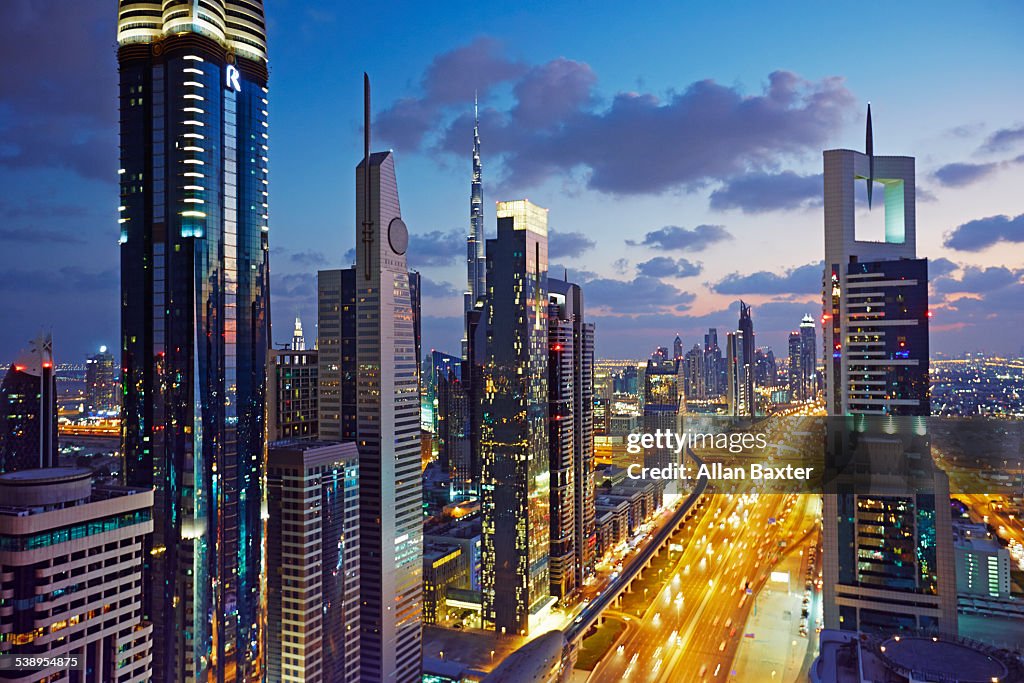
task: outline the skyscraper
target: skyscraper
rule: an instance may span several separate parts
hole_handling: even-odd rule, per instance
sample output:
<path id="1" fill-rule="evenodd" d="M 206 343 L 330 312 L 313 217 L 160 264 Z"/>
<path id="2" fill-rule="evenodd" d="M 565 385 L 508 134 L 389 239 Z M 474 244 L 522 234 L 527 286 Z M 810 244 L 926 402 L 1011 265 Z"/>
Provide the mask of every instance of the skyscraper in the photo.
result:
<path id="1" fill-rule="evenodd" d="M 270 440 L 293 439 L 319 439 L 318 374 L 318 350 L 290 349 L 272 350 L 268 352 L 267 431 Z M 305 346 L 294 342 L 292 346 Z"/>
<path id="2" fill-rule="evenodd" d="M 364 682 L 418 683 L 421 669 L 422 549 L 419 371 L 416 343 L 416 327 L 406 254 L 409 241 L 408 230 L 401 216 L 393 153 L 387 152 L 370 153 L 370 102 L 369 79 L 364 74 L 364 157 L 356 169 L 356 299 L 357 419 L 356 430 L 360 473 L 361 677 Z"/>
<path id="3" fill-rule="evenodd" d="M 118 20 L 120 91 L 120 222 L 123 387 L 122 429 L 126 483 L 154 489 L 154 530 L 145 554 L 144 612 L 154 625 L 154 680 L 244 680 L 262 672 L 262 482 L 265 462 L 264 419 L 269 322 L 267 57 L 262 1 L 211 0 L 200 3 L 163 3 L 120 0 Z"/>
<path id="4" fill-rule="evenodd" d="M 103 415 L 116 414 L 120 405 L 120 384 L 117 380 L 116 360 L 108 351 L 106 346 L 101 346 L 97 354 L 90 356 L 86 359 L 86 413 L 93 415 Z"/>
<path id="5" fill-rule="evenodd" d="M 269 444 L 267 487 L 268 513 L 267 549 L 268 617 L 267 669 L 269 681 L 296 682 L 351 683 L 360 679 L 359 533 L 358 454 L 354 443 L 330 443 L 314 441 L 285 441 Z"/>
<path id="6" fill-rule="evenodd" d="M 467 289 L 464 295 L 464 313 L 468 314 L 474 307 L 477 301 L 486 294 L 485 232 L 483 210 L 482 171 L 478 103 L 474 97 L 474 135 L 472 155 L 472 174 L 470 208 L 470 230 L 467 240 Z M 463 358 L 467 355 L 468 323 L 467 321 L 463 337 Z"/>
<path id="7" fill-rule="evenodd" d="M 753 326 L 751 307 L 740 300 L 740 312 L 737 330 L 741 333 L 739 338 L 742 342 L 743 371 L 742 376 L 743 381 L 742 390 L 744 398 L 743 402 L 746 412 L 739 414 L 754 415 L 756 410 L 755 400 L 756 370 L 755 353 L 756 349 Z"/>
<path id="8" fill-rule="evenodd" d="M 549 520 L 548 339 L 547 210 L 524 200 L 497 203 L 497 237 L 487 241 L 487 295 L 484 317 L 487 326 L 486 360 L 483 366 L 482 424 L 480 441 L 482 474 L 481 491 L 483 534 L 481 587 L 483 596 L 482 616 L 484 627 L 503 633 L 528 633 L 531 618 L 550 601 L 549 566 L 550 524 Z"/>
<path id="9" fill-rule="evenodd" d="M 680 432 L 682 407 L 684 398 L 679 373 L 683 361 L 668 360 L 659 348 L 647 363 L 644 381 L 643 423 L 645 433 L 653 433 L 659 430 L 676 432 Z M 681 462 L 674 448 L 664 447 L 647 449 L 645 453 L 644 466 L 661 468 Z"/>
<path id="10" fill-rule="evenodd" d="M 672 356 L 674 360 L 681 360 L 684 354 L 683 349 L 683 343 L 681 338 L 678 334 L 674 339 L 673 346 L 673 356 Z"/>
<path id="11" fill-rule="evenodd" d="M 956 596 L 948 481 L 931 463 L 925 418 L 930 414 L 927 280 L 927 260 L 916 258 L 915 173 L 913 157 L 885 157 L 873 155 L 869 107 L 866 153 L 832 149 L 824 152 L 825 190 L 825 286 L 823 294 L 826 348 L 826 404 L 829 416 L 826 464 L 838 473 L 824 497 L 824 615 L 826 628 L 890 633 L 899 629 L 956 632 Z M 885 236 L 882 242 L 857 239 L 855 196 L 857 181 L 867 182 L 869 208 L 875 181 L 884 189 Z M 856 472 L 870 472 L 869 481 L 857 477 Z"/>
<path id="12" fill-rule="evenodd" d="M 819 355 L 817 351 L 815 321 L 811 315 L 804 315 L 799 328 L 800 338 L 800 356 L 801 376 L 803 384 L 802 394 L 804 399 L 812 399 L 816 397 L 818 386 L 818 378 L 817 367 Z"/>
<path id="13" fill-rule="evenodd" d="M 594 444 L 594 324 L 585 322 L 583 289 L 578 285 L 549 277 L 549 304 L 548 311 L 549 363 L 548 367 L 551 528 L 550 579 L 552 594 L 561 599 L 583 586 L 583 582 L 593 572 L 596 559 L 596 531 L 593 470 Z"/>
<path id="14" fill-rule="evenodd" d="M 787 369 L 790 399 L 791 401 L 804 400 L 803 389 L 804 388 L 802 358 L 802 341 L 800 332 L 794 331 L 789 333 L 788 342 L 788 364 Z"/>
<path id="15" fill-rule="evenodd" d="M 431 357 L 434 381 L 436 435 L 438 450 L 438 459 L 443 469 L 447 472 L 456 491 L 465 494 L 472 488 L 476 467 L 471 446 L 469 398 L 466 385 L 463 380 L 463 362 L 458 358 L 433 350 Z"/>
<path id="16" fill-rule="evenodd" d="M 682 361 L 684 366 L 685 394 L 686 399 L 702 399 L 707 397 L 705 362 L 706 355 L 700 345 L 696 344 L 682 356 Z"/>
<path id="17" fill-rule="evenodd" d="M 7 371 L 0 385 L 0 472 L 10 472 L 19 470 L 52 467 L 58 465 L 58 453 L 56 385 L 52 352 L 52 338 L 47 334 L 33 340 L 30 346 Z"/>
<path id="18" fill-rule="evenodd" d="M 716 397 L 721 396 L 725 389 L 725 384 L 723 380 L 724 372 L 721 350 L 719 346 L 716 328 L 710 328 L 704 338 L 704 354 L 705 386 L 709 397 Z"/>
<path id="19" fill-rule="evenodd" d="M 317 329 L 318 375 L 318 425 L 320 438 L 326 441 L 354 441 L 356 437 L 356 415 L 357 411 L 356 388 L 357 363 L 356 354 L 356 271 L 354 267 L 342 269 L 322 270 L 318 272 L 317 285 L 318 324 Z"/>

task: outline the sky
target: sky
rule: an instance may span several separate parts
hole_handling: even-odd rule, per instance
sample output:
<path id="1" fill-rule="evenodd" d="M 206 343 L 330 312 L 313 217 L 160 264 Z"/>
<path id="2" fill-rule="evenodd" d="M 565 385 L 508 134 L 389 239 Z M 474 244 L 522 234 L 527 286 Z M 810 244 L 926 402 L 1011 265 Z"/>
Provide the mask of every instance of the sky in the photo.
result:
<path id="1" fill-rule="evenodd" d="M 494 200 L 526 198 L 549 209 L 551 270 L 583 285 L 600 357 L 641 358 L 680 335 L 688 348 L 710 327 L 735 330 L 740 298 L 752 304 L 756 339 L 784 357 L 786 337 L 805 313 L 819 316 L 823 238 L 821 192 L 822 149 L 864 149 L 864 109 L 872 102 L 875 153 L 916 156 L 918 255 L 930 259 L 933 352 L 1022 354 L 1024 313 L 1024 46 L 1024 4 L 1008 2 L 901 2 L 879 7 L 855 3 L 520 2 L 516 3 L 344 3 L 266 0 L 270 62 L 270 232 L 274 341 L 288 341 L 296 314 L 314 337 L 316 269 L 349 266 L 355 241 L 354 169 L 361 156 L 362 72 L 373 80 L 374 147 L 394 149 L 404 219 L 410 229 L 409 263 L 424 275 L 423 346 L 458 353 L 470 191 L 473 96 L 479 95 L 487 234 L 495 233 Z M 101 345 L 117 349 L 119 332 L 116 2 L 58 0 L 7 0 L 0 66 L 0 361 L 9 361 L 41 330 L 53 331 L 57 361 L 79 362 Z M 866 235 L 882 221 L 878 209 L 857 213 Z"/>

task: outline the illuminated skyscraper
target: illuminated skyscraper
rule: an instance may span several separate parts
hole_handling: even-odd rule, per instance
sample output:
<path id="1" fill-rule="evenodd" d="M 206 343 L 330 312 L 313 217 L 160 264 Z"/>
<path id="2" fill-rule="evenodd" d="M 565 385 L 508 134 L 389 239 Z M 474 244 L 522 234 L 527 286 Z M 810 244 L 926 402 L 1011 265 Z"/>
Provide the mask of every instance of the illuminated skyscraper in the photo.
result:
<path id="1" fill-rule="evenodd" d="M 482 569 L 483 625 L 500 633 L 524 633 L 530 630 L 531 618 L 550 603 L 549 566 L 550 528 L 549 524 L 548 343 L 547 210 L 522 200 L 497 203 L 497 237 L 487 241 L 487 295 L 484 317 L 487 327 L 486 361 L 483 366 L 482 428 L 480 441 L 482 474 L 481 495 L 483 526 Z"/>
<path id="2" fill-rule="evenodd" d="M 818 387 L 818 375 L 817 368 L 819 356 L 817 348 L 815 322 L 814 318 L 809 315 L 805 315 L 802 320 L 799 329 L 801 347 L 800 354 L 801 375 L 803 384 L 803 398 L 812 399 L 816 396 Z"/>
<path id="3" fill-rule="evenodd" d="M 479 129 L 479 114 L 476 99 L 474 99 L 474 136 L 472 156 L 472 171 L 470 217 L 470 230 L 467 240 L 467 289 L 464 295 L 464 312 L 467 314 L 472 311 L 477 301 L 486 294 L 485 230 L 484 225 L 481 151 Z M 467 320 L 463 338 L 463 357 L 466 358 L 469 324 Z"/>
<path id="4" fill-rule="evenodd" d="M 680 373 L 683 361 L 670 360 L 660 347 L 647 363 L 644 381 L 643 425 L 645 433 L 653 433 L 658 430 L 680 432 L 684 396 Z M 674 448 L 665 447 L 646 449 L 644 459 L 644 466 L 661 468 L 680 463 L 680 455 L 676 453 Z"/>
<path id="5" fill-rule="evenodd" d="M 314 441 L 280 441 L 269 445 L 267 488 L 268 513 L 267 550 L 268 616 L 267 671 L 269 680 L 290 683 L 318 681 L 325 683 L 352 683 L 359 680 L 360 603 L 358 454 L 354 443 L 330 443 Z"/>
<path id="6" fill-rule="evenodd" d="M 421 673 L 422 579 L 422 495 L 420 443 L 419 360 L 417 356 L 416 323 L 406 258 L 409 236 L 400 209 L 393 153 L 387 152 L 370 153 L 370 109 L 369 78 L 364 76 L 365 113 L 364 134 L 364 157 L 356 169 L 356 307 L 357 413 L 356 427 L 360 478 L 360 506 L 361 680 L 368 682 L 419 683 Z"/>
<path id="7" fill-rule="evenodd" d="M 158 3 L 120 0 L 118 18 L 118 58 L 120 78 L 120 222 L 123 386 L 122 429 L 126 483 L 154 489 L 154 530 L 145 554 L 144 614 L 154 625 L 154 680 L 247 680 L 263 672 L 262 591 L 264 437 L 269 316 L 267 53 L 261 0 L 215 0 Z"/>
<path id="8" fill-rule="evenodd" d="M 354 441 L 356 437 L 356 376 L 357 372 L 356 349 L 356 272 L 354 267 L 319 271 L 317 279 L 317 295 L 318 317 L 317 334 L 319 435 L 324 441 Z"/>
<path id="9" fill-rule="evenodd" d="M 22 353 L 16 362 L 9 367 L 0 385 L 0 472 L 51 467 L 58 465 L 58 417 L 56 384 L 52 351 L 52 340 L 49 335 L 43 335 L 31 342 L 30 350 Z"/>
<path id="10" fill-rule="evenodd" d="M 585 579 L 593 572 L 596 553 L 593 465 L 594 449 L 594 324 L 585 322 L 582 290 L 579 285 L 548 277 L 549 305 L 548 309 L 549 343 L 548 369 L 551 532 L 550 571 L 551 594 L 561 599 L 582 587 Z"/>
<path id="11" fill-rule="evenodd" d="M 120 384 L 117 378 L 116 360 L 113 355 L 108 352 L 106 346 L 101 346 L 98 353 L 86 359 L 86 413 L 94 415 L 99 414 L 104 415 L 117 414 L 120 404 Z"/>
<path id="12" fill-rule="evenodd" d="M 930 412 L 927 260 L 916 258 L 915 162 L 913 157 L 885 157 L 873 155 L 869 108 L 866 154 L 850 150 L 825 150 L 825 276 L 826 404 L 829 416 L 826 464 L 835 471 L 823 499 L 825 628 L 888 633 L 905 629 L 956 633 L 956 594 L 948 479 L 931 462 L 926 419 Z M 856 183 L 866 181 L 869 208 L 874 182 L 884 189 L 885 241 L 857 240 L 855 213 Z"/>

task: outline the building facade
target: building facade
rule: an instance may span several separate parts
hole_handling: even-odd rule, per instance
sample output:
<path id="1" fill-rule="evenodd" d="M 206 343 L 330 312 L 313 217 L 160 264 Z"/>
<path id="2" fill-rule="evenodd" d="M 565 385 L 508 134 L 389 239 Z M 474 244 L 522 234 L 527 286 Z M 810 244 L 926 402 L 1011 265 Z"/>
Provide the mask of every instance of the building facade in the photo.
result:
<path id="1" fill-rule="evenodd" d="M 357 371 L 356 350 L 356 272 L 354 267 L 342 269 L 322 270 L 318 272 L 317 285 L 318 324 L 317 329 L 318 395 L 318 426 L 321 439 L 331 441 L 351 441 L 356 439 L 356 375 Z"/>
<path id="2" fill-rule="evenodd" d="M 145 560 L 145 616 L 154 623 L 154 679 L 240 680 L 259 675 L 262 669 L 262 501 L 269 310 L 267 56 L 262 3 L 239 0 L 165 4 L 120 0 L 117 37 L 120 80 L 120 223 L 123 384 L 122 436 L 127 484 L 154 488 L 154 530 Z"/>
<path id="3" fill-rule="evenodd" d="M 143 488 L 93 487 L 89 469 L 56 467 L 0 474 L 0 496 L 5 502 L 0 514 L 0 588 L 4 593 L 0 655 L 6 657 L 17 655 L 40 658 L 78 657 L 77 667 L 53 666 L 49 668 L 0 671 L 0 680 L 24 682 L 70 680 L 139 683 L 152 680 L 152 625 L 145 617 L 143 607 L 143 559 L 153 527 L 153 491 Z"/>
<path id="4" fill-rule="evenodd" d="M 826 466 L 836 473 L 823 499 L 825 628 L 871 632 L 913 630 L 956 633 L 956 590 L 948 480 L 931 462 L 926 419 L 930 412 L 927 276 L 927 260 L 916 258 L 915 174 L 913 157 L 876 157 L 872 151 L 869 109 L 867 154 L 845 149 L 824 151 L 825 222 L 824 337 L 826 341 L 825 398 L 828 415 Z M 866 182 L 870 209 L 871 188 L 877 183 L 884 189 L 885 241 L 858 240 L 856 220 L 856 185 Z"/>
<path id="5" fill-rule="evenodd" d="M 52 352 L 52 340 L 47 334 L 33 341 L 31 345 L 7 371 L 0 385 L 0 472 L 10 472 L 25 469 L 52 467 L 58 465 L 58 418 L 56 382 Z"/>
<path id="6" fill-rule="evenodd" d="M 549 604 L 550 495 L 548 413 L 548 335 L 547 210 L 522 200 L 497 203 L 497 237 L 487 241 L 487 300 L 484 312 L 487 340 L 483 376 L 482 421 L 480 442 L 482 515 L 483 519 L 482 619 L 485 628 L 502 633 L 528 633 L 532 616 Z"/>
<path id="7" fill-rule="evenodd" d="M 680 378 L 681 361 L 668 360 L 664 354 L 657 354 L 647 361 L 644 383 L 643 423 L 644 432 L 654 434 L 657 430 L 676 432 L 680 432 L 683 403 L 684 399 Z M 644 451 L 644 466 L 662 468 L 681 462 L 681 455 L 676 453 L 674 448 L 664 447 L 660 448 L 654 447 Z"/>
<path id="8" fill-rule="evenodd" d="M 86 399 L 85 410 L 88 415 L 117 415 L 120 405 L 120 385 L 114 356 L 109 353 L 106 346 L 101 346 L 98 353 L 87 358 L 86 363 Z"/>
<path id="9" fill-rule="evenodd" d="M 267 671 L 269 680 L 285 683 L 350 683 L 360 680 L 360 616 L 359 495 L 358 454 L 354 443 L 332 443 L 313 441 L 282 441 L 269 444 L 268 456 L 267 496 L 269 517 L 267 535 L 268 573 Z"/>
<path id="10" fill-rule="evenodd" d="M 422 505 L 419 362 L 417 344 L 417 325 L 406 257 L 410 236 L 401 215 L 393 153 L 369 151 L 369 78 L 364 79 L 366 109 L 364 158 L 356 168 L 356 385 L 356 431 L 360 473 L 361 631 L 360 654 L 363 681 L 418 682 L 421 674 L 422 580 Z"/>
<path id="11" fill-rule="evenodd" d="M 318 350 L 298 350 L 293 348 L 289 350 L 272 350 L 268 352 L 267 430 L 270 440 L 295 439 L 319 439 L 318 374 Z"/>

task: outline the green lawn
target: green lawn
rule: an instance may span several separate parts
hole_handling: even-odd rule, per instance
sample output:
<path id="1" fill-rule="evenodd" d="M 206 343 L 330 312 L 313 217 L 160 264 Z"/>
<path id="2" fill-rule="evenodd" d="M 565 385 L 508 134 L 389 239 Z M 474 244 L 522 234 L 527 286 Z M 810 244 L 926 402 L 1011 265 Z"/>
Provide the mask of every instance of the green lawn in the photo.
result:
<path id="1" fill-rule="evenodd" d="M 577 662 L 575 668 L 589 671 L 593 670 L 602 657 L 606 654 L 625 627 L 625 623 L 609 616 L 597 630 L 582 641 L 578 654 Z"/>

